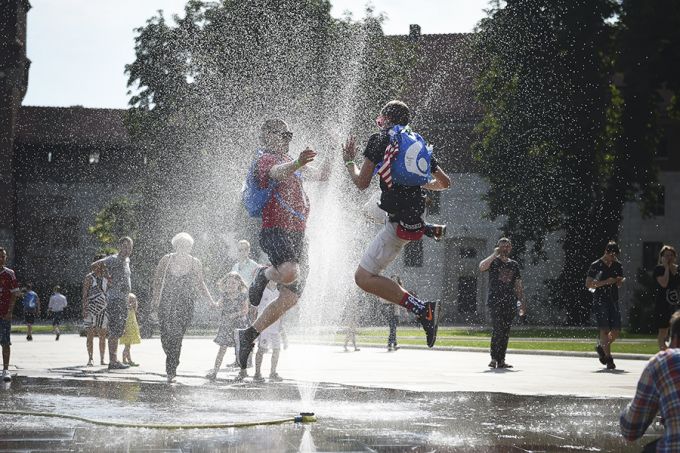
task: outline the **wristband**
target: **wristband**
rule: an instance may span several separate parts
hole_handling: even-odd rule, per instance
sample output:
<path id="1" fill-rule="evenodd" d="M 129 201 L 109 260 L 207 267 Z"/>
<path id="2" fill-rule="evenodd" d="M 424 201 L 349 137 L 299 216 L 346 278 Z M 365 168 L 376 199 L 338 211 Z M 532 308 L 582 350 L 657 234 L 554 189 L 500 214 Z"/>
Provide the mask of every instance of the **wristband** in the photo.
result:
<path id="1" fill-rule="evenodd" d="M 351 165 L 349 164 L 355 165 L 355 162 L 352 160 L 348 160 L 350 161 L 345 161 L 344 165 L 345 163 L 345 166 Z"/>

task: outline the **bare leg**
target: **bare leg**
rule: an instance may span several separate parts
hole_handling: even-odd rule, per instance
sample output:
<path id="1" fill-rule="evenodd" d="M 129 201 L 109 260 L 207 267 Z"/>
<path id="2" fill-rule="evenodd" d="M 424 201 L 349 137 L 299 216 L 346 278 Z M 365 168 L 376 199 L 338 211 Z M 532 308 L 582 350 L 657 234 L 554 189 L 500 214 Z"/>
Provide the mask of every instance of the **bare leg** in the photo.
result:
<path id="1" fill-rule="evenodd" d="M 611 344 L 612 344 L 618 339 L 620 332 L 619 330 L 612 330 L 609 334 L 609 344 L 607 350 L 608 355 L 611 356 Z"/>
<path id="2" fill-rule="evenodd" d="M 269 280 L 286 285 L 292 284 L 298 278 L 300 269 L 298 263 L 284 262 L 277 267 L 271 266 L 265 270 L 265 277 Z"/>
<path id="3" fill-rule="evenodd" d="M 258 332 L 261 332 L 283 316 L 283 314 L 295 305 L 298 301 L 298 295 L 287 288 L 283 287 L 280 291 L 278 298 L 268 305 L 264 311 L 260 315 L 253 324 L 253 328 Z"/>
<path id="4" fill-rule="evenodd" d="M 373 274 L 359 266 L 355 273 L 355 283 L 363 290 L 395 304 L 399 305 L 404 297 L 404 294 L 408 292 L 392 279 L 379 275 Z"/>
<path id="5" fill-rule="evenodd" d="M 122 359 L 123 363 L 130 363 L 131 360 L 130 355 L 130 345 L 124 345 L 124 347 L 122 355 Z"/>
<path id="6" fill-rule="evenodd" d="M 609 331 L 605 329 L 600 329 L 599 341 L 605 353 L 607 357 L 611 355 L 610 350 Z"/>
<path id="7" fill-rule="evenodd" d="M 32 335 L 32 329 L 33 325 L 31 324 L 27 324 L 27 336 L 31 337 Z"/>
<path id="8" fill-rule="evenodd" d="M 94 331 L 94 327 L 93 329 L 92 327 L 87 329 L 87 333 L 86 346 L 88 354 L 88 360 L 91 361 L 93 360 L 93 345 Z"/>
<path id="9" fill-rule="evenodd" d="M 3 370 L 7 370 L 10 362 L 10 346 L 8 345 L 4 345 L 2 346 L 3 366 Z"/>
<path id="10" fill-rule="evenodd" d="M 117 354 L 118 342 L 119 338 L 117 337 L 109 337 L 108 341 L 109 345 L 109 358 L 110 364 L 118 361 L 117 358 Z"/>
<path id="11" fill-rule="evenodd" d="M 107 333 L 106 329 L 101 328 L 98 332 L 99 340 L 100 364 L 104 364 L 105 353 L 106 347 L 106 333 Z"/>
<path id="12" fill-rule="evenodd" d="M 214 368 L 215 372 L 217 372 L 221 366 L 223 361 L 224 356 L 226 352 L 227 348 L 226 346 L 220 346 L 215 361 Z"/>
<path id="13" fill-rule="evenodd" d="M 276 371 L 278 363 L 280 353 L 280 349 L 273 349 L 272 352 L 271 362 L 270 375 L 276 374 Z"/>
<path id="14" fill-rule="evenodd" d="M 666 339 L 668 335 L 668 328 L 659 328 L 658 331 L 657 339 L 659 350 L 662 351 L 667 349 L 666 340 Z"/>
<path id="15" fill-rule="evenodd" d="M 263 361 L 264 351 L 259 346 L 255 357 L 255 375 L 260 377 L 261 373 L 261 366 Z"/>

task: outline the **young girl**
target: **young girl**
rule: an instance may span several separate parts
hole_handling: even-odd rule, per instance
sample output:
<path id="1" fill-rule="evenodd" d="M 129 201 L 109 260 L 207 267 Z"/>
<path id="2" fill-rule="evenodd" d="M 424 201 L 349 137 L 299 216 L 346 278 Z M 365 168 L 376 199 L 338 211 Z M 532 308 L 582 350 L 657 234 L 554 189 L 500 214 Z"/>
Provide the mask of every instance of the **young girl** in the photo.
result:
<path id="1" fill-rule="evenodd" d="M 139 327 L 137 321 L 136 315 L 138 308 L 138 301 L 136 296 L 132 292 L 128 296 L 128 315 L 123 336 L 120 338 L 119 342 L 125 346 L 123 351 L 122 358 L 123 363 L 134 367 L 139 365 L 131 360 L 131 344 L 141 344 L 141 339 Z"/>
<path id="2" fill-rule="evenodd" d="M 220 346 L 215 360 L 214 369 L 208 373 L 206 377 L 211 380 L 216 379 L 217 373 L 222 363 L 225 354 L 228 347 L 236 347 L 234 330 L 246 328 L 248 323 L 247 318 L 249 307 L 247 300 L 247 285 L 241 276 L 235 272 L 230 272 L 223 279 L 218 282 L 218 287 L 223 293 L 219 303 L 221 307 L 220 323 L 218 332 L 214 342 Z"/>

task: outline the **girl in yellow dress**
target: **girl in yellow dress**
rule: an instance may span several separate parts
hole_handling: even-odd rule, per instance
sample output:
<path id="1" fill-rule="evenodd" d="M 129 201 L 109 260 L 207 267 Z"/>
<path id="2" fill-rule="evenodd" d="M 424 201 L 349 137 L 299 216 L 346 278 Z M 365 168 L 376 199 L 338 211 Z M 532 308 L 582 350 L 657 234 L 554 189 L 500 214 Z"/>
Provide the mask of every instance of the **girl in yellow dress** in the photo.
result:
<path id="1" fill-rule="evenodd" d="M 119 342 L 125 346 L 123 351 L 122 358 L 123 363 L 134 367 L 139 365 L 131 360 L 131 344 L 141 344 L 141 339 L 140 332 L 136 316 L 138 305 L 137 297 L 131 293 L 128 296 L 128 314 L 124 333 Z"/>

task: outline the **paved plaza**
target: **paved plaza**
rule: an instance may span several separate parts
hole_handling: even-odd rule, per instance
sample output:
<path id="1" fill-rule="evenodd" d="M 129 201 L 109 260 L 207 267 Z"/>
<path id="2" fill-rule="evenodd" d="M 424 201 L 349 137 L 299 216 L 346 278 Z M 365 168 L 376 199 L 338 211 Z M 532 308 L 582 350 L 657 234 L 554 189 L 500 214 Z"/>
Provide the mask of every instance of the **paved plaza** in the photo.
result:
<path id="1" fill-rule="evenodd" d="M 176 384 L 165 383 L 163 350 L 157 337 L 132 347 L 132 357 L 141 366 L 111 373 L 103 366 L 86 367 L 85 339 L 72 334 L 55 341 L 53 335 L 35 335 L 33 343 L 13 334 L 12 356 L 14 380 L 1 388 L 0 413 L 0 451 L 94 451 L 195 452 L 199 451 L 270 452 L 319 451 L 449 452 L 590 451 L 635 452 L 660 433 L 658 426 L 636 444 L 627 443 L 618 434 L 618 414 L 632 396 L 645 360 L 617 359 L 617 371 L 607 371 L 592 354 L 587 357 L 508 353 L 513 370 L 489 370 L 487 352 L 416 348 L 388 352 L 383 348 L 360 346 L 360 351 L 344 352 L 341 345 L 322 345 L 308 339 L 295 341 L 281 355 L 278 371 L 284 383 L 235 382 L 236 368 L 222 368 L 215 383 L 203 377 L 212 366 L 217 349 L 211 338 L 185 338 Z M 257 425 L 261 423 L 293 416 L 301 411 L 314 411 L 319 421 L 309 424 Z M 184 429 L 148 429 L 149 424 L 175 425 Z M 220 428 L 198 430 L 195 426 L 208 423 L 226 424 Z M 255 423 L 253 427 L 225 428 L 229 423 Z M 123 423 L 124 427 L 101 426 L 91 421 Z M 270 356 L 266 354 L 262 373 L 267 377 Z M 224 359 L 227 364 L 234 357 L 231 348 Z M 36 412 L 59 417 L 35 416 Z"/>

